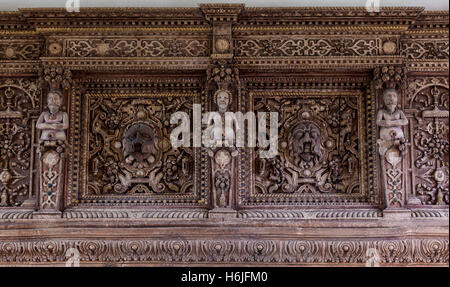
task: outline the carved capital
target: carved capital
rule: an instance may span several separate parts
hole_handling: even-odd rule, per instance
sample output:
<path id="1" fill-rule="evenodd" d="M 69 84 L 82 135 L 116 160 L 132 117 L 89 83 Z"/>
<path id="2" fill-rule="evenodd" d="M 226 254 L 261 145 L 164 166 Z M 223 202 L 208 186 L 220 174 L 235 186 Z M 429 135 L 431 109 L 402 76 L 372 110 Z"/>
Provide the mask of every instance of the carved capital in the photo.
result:
<path id="1" fill-rule="evenodd" d="M 214 92 L 221 89 L 226 90 L 231 90 L 235 88 L 239 88 L 240 84 L 239 77 L 239 69 L 233 66 L 231 61 L 227 59 L 220 58 L 212 59 L 212 64 L 207 71 L 207 76 L 208 84 L 214 83 L 216 86 Z"/>
<path id="2" fill-rule="evenodd" d="M 243 4 L 199 4 L 200 8 L 204 14 L 207 21 L 211 23 L 222 22 L 236 22 L 240 13 L 243 9 L 245 5 Z"/>
<path id="3" fill-rule="evenodd" d="M 384 66 L 375 68 L 374 73 L 374 84 L 376 90 L 382 90 L 388 88 L 393 88 L 397 89 L 402 87 L 404 79 L 405 79 L 406 75 L 405 67 L 401 66 Z"/>
<path id="4" fill-rule="evenodd" d="M 49 85 L 50 90 L 58 90 L 62 89 L 66 90 L 70 88 L 73 84 L 72 75 L 71 71 L 60 66 L 48 66 L 39 71 L 40 77 L 40 84 L 43 85 L 46 83 Z"/>

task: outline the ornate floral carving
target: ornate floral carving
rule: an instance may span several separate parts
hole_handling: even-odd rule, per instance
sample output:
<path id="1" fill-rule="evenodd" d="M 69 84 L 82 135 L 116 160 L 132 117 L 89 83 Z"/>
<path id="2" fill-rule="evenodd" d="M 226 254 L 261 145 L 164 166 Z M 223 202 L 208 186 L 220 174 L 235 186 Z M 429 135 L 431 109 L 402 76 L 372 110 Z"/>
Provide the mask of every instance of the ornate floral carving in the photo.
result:
<path id="1" fill-rule="evenodd" d="M 386 88 L 397 88 L 401 87 L 401 84 L 405 75 L 405 71 L 404 67 L 400 66 L 384 66 L 375 68 L 374 73 L 374 82 L 376 90 L 382 90 Z"/>
<path id="2" fill-rule="evenodd" d="M 187 39 L 179 38 L 177 39 L 93 39 L 83 40 L 75 39 L 67 40 L 67 50 L 66 52 L 68 57 L 205 57 L 209 56 L 210 44 L 210 40 Z"/>
<path id="3" fill-rule="evenodd" d="M 225 148 L 220 149 L 215 149 L 215 153 L 213 150 L 208 150 L 208 153 L 211 159 L 212 168 L 213 184 L 213 206 L 217 208 L 230 208 L 231 206 L 232 191 L 234 186 L 233 179 L 234 171 L 234 161 L 233 157 L 237 156 L 237 151 Z"/>
<path id="4" fill-rule="evenodd" d="M 36 263 L 40 262 L 63 263 L 67 260 L 65 253 L 70 247 L 79 250 L 81 264 L 101 262 L 118 263 L 161 262 L 184 263 L 192 262 L 231 263 L 260 263 L 283 264 L 289 263 L 308 264 L 320 263 L 337 264 L 347 263 L 363 266 L 368 259 L 367 250 L 371 248 L 378 251 L 381 266 L 393 264 L 403 265 L 412 263 L 425 264 L 448 264 L 449 256 L 448 239 L 363 240 L 359 241 L 347 240 L 292 240 L 248 239 L 185 240 L 181 239 L 165 240 L 135 240 L 55 240 L 13 242 L 7 241 L 0 242 L 0 262 L 10 263 L 17 262 L 29 262 Z"/>
<path id="5" fill-rule="evenodd" d="M 279 124 L 279 153 L 276 157 L 269 159 L 262 159 L 255 157 L 255 179 L 256 193 L 269 194 L 291 194 L 305 198 L 329 194 L 353 194 L 353 196 L 362 192 L 359 180 L 359 176 L 361 172 L 360 157 L 360 143 L 365 140 L 359 135 L 357 118 L 360 112 L 359 99 L 358 94 L 330 97 L 323 97 L 305 96 L 301 98 L 291 97 L 282 97 L 282 93 L 277 97 L 261 97 L 255 98 L 255 110 L 259 112 L 266 111 L 275 111 L 279 112 L 281 120 Z M 260 151 L 256 150 L 255 155 Z"/>
<path id="6" fill-rule="evenodd" d="M 199 8 L 87 9 L 68 18 L 64 9 L 24 9 L 0 14 L 0 220 L 5 222 L 0 233 L 0 265 L 65 264 L 68 247 L 78 249 L 82 263 L 107 264 L 238 264 L 322 265 L 341 264 L 364 265 L 373 249 L 378 251 L 381 265 L 448 265 L 448 77 L 448 11 L 425 11 L 421 8 L 382 8 L 375 16 L 361 8 L 246 8 L 242 5 L 206 4 Z M 203 113 L 217 107 L 218 112 L 234 111 L 280 112 L 279 155 L 271 159 L 259 159 L 258 153 L 262 148 L 171 149 L 168 139 L 173 126 L 167 123 L 173 111 L 191 112 L 193 103 L 201 103 Z M 377 131 L 375 116 L 381 102 L 373 89 L 396 88 L 403 97 L 399 105 L 410 123 L 405 126 L 386 112 L 381 117 L 391 125 L 380 127 L 380 139 L 387 170 L 381 174 L 376 147 Z M 64 128 L 36 130 L 36 121 L 42 109 L 37 81 L 23 78 L 39 74 L 52 90 L 66 90 L 70 129 L 63 118 L 48 112 L 38 124 L 61 124 Z M 394 212 L 380 212 L 380 175 L 385 176 L 389 204 L 396 207 L 395 199 L 404 204 L 404 221 L 387 217 Z M 79 229 L 81 236 L 53 238 L 54 233 L 64 234 L 67 227 Z M 43 213 L 61 209 L 61 219 L 42 220 Z M 38 213 L 28 200 L 38 194 Z M 41 138 L 40 157 L 36 159 L 35 147 Z M 306 231 L 321 226 L 321 235 Z M 143 235 L 142 228 L 159 230 Z M 357 225 L 362 227 L 359 237 L 353 231 Z M 230 232 L 216 232 L 222 225 Z M 199 225 L 212 227 L 199 232 Z M 174 237 L 178 230 L 189 231 Z M 89 235 L 81 232 L 89 225 Z M 121 229 L 131 223 L 136 227 Z M 125 237 L 120 230 L 130 231 Z"/>
<path id="7" fill-rule="evenodd" d="M 35 81 L 28 79 L 6 79 L 0 81 L 0 170 L 1 174 L 0 193 L 1 197 L 0 202 L 0 206 L 20 206 L 29 196 L 29 184 L 32 170 L 33 152 L 32 144 L 33 132 L 33 120 L 39 112 L 40 104 L 40 95 L 41 91 Z"/>
<path id="8" fill-rule="evenodd" d="M 38 41 L 28 42 L 4 41 L 0 41 L 0 60 L 29 60 L 38 59 L 40 55 L 42 46 L 40 42 Z"/>
<path id="9" fill-rule="evenodd" d="M 85 122 L 84 130 L 89 139 L 86 163 L 88 167 L 86 178 L 88 188 L 84 194 L 88 197 L 92 196 L 105 198 L 109 195 L 148 196 L 159 194 L 166 194 L 179 195 L 180 198 L 194 194 L 194 149 L 185 147 L 172 150 L 170 142 L 170 132 L 174 126 L 170 125 L 170 117 L 173 112 L 182 110 L 191 113 L 192 101 L 191 97 L 165 97 L 151 96 L 144 98 L 130 96 L 124 97 L 90 96 L 86 103 L 89 121 Z"/>
<path id="10" fill-rule="evenodd" d="M 280 56 L 284 57 L 301 56 L 374 56 L 379 55 L 381 41 L 378 39 L 350 39 L 346 38 L 324 39 L 319 38 L 315 39 L 301 38 L 303 39 L 259 39 L 255 40 L 251 39 L 238 39 L 234 41 L 235 49 L 235 55 L 242 57 L 267 57 Z"/>
<path id="11" fill-rule="evenodd" d="M 425 81 L 416 80 L 410 83 L 410 88 L 412 92 L 415 87 L 419 87 L 416 91 L 411 94 L 408 105 L 416 111 L 413 118 L 414 127 L 412 136 L 413 148 L 413 160 L 412 164 L 415 171 L 413 194 L 419 198 L 422 204 L 433 205 L 449 205 L 449 127 L 448 123 L 449 113 L 449 102 L 448 85 L 438 79 L 429 79 Z"/>
<path id="12" fill-rule="evenodd" d="M 448 39 L 443 41 L 444 40 L 435 40 L 431 39 L 427 40 L 422 40 L 414 39 L 414 41 L 408 41 L 403 44 L 402 50 L 402 54 L 409 59 L 449 59 L 449 44 Z"/>
<path id="13" fill-rule="evenodd" d="M 72 75 L 71 71 L 60 66 L 49 66 L 40 71 L 40 76 L 49 86 L 51 90 L 58 90 L 62 87 L 63 89 L 67 89 L 71 87 L 73 81 L 72 80 Z"/>

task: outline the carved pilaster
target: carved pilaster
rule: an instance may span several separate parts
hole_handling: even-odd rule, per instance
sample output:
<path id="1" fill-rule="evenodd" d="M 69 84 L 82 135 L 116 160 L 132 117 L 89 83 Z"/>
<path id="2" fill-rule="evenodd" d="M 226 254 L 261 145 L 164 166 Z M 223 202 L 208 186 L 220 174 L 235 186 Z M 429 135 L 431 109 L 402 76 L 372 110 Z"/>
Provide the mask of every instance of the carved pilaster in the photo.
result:
<path id="1" fill-rule="evenodd" d="M 381 172 L 381 185 L 384 198 L 384 208 L 389 214 L 391 210 L 400 210 L 404 208 L 406 203 L 405 180 L 406 169 L 404 162 L 406 155 L 406 148 L 408 144 L 404 135 L 403 129 L 409 122 L 400 106 L 401 106 L 400 96 L 403 90 L 405 73 L 403 67 L 399 66 L 385 66 L 380 68 L 375 69 L 374 78 L 374 86 L 383 105 L 378 109 L 376 124 L 379 128 L 377 144 L 380 158 Z"/>
<path id="2" fill-rule="evenodd" d="M 41 77 L 41 83 L 45 82 L 49 85 L 50 91 L 47 95 L 47 106 L 41 114 L 36 123 L 36 127 L 39 131 L 38 172 L 39 180 L 38 210 L 33 216 L 38 218 L 41 217 L 60 217 L 63 206 L 63 200 L 65 177 L 65 172 L 67 145 L 66 131 L 69 126 L 69 121 L 68 114 L 62 109 L 64 101 L 64 97 L 61 89 L 66 90 L 70 88 L 72 83 L 71 72 L 60 67 L 48 67 L 43 70 Z"/>
<path id="3" fill-rule="evenodd" d="M 41 83 L 43 86 L 46 82 L 51 90 L 58 90 L 62 89 L 66 90 L 70 88 L 73 82 L 72 79 L 72 75 L 71 71 L 60 66 L 48 66 L 43 69 L 39 71 Z"/>
<path id="4" fill-rule="evenodd" d="M 244 6 L 240 4 L 201 4 L 200 7 L 205 16 L 206 20 L 213 26 L 213 51 L 211 57 L 211 65 L 207 72 L 207 82 L 206 89 L 210 99 L 213 99 L 212 108 L 220 113 L 222 124 L 225 128 L 224 119 L 226 112 L 236 110 L 236 102 L 231 99 L 238 99 L 240 95 L 240 85 L 238 69 L 233 66 L 232 25 L 237 21 L 238 17 Z M 227 146 L 215 146 L 208 150 L 212 170 L 212 204 L 213 208 L 209 213 L 209 217 L 236 217 L 237 213 L 233 208 L 233 196 L 236 191 L 236 164 L 235 157 L 238 153 L 237 149 Z M 234 126 L 234 131 L 238 128 Z"/>
<path id="5" fill-rule="evenodd" d="M 63 141 L 41 141 L 39 153 L 39 173 L 40 177 L 39 190 L 40 191 L 39 200 L 38 212 L 34 214 L 34 217 L 61 216 L 62 204 L 62 198 L 64 191 L 64 184 L 65 150 L 65 145 Z"/>

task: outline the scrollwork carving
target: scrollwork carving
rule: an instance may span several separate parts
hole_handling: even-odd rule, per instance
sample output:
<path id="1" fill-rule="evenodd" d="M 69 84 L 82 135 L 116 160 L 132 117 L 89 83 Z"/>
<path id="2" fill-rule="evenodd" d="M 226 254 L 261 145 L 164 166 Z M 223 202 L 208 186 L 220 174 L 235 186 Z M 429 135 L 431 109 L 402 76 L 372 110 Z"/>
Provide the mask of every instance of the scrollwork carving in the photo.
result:
<path id="1" fill-rule="evenodd" d="M 279 155 L 270 159 L 255 158 L 255 178 L 256 192 L 264 194 L 290 194 L 305 197 L 312 197 L 327 194 L 361 194 L 359 179 L 360 169 L 360 156 L 359 152 L 361 137 L 358 131 L 357 119 L 359 112 L 357 95 L 352 96 L 319 97 L 291 98 L 293 97 L 258 98 L 258 102 L 255 106 L 256 111 L 279 111 L 282 120 L 279 125 Z"/>
<path id="2" fill-rule="evenodd" d="M 85 126 L 85 131 L 89 136 L 89 151 L 87 159 L 88 173 L 88 188 L 85 196 L 103 196 L 113 195 L 136 196 L 154 195 L 158 194 L 187 195 L 194 193 L 194 149 L 185 147 L 172 150 L 170 142 L 170 134 L 172 127 L 169 123 L 171 113 L 180 109 L 189 112 L 192 106 L 189 102 L 189 97 L 174 97 L 162 98 L 154 97 L 142 98 L 131 96 L 127 97 L 90 97 L 88 101 L 89 107 L 89 126 Z"/>
<path id="3" fill-rule="evenodd" d="M 184 39 L 180 39 L 102 39 L 81 40 L 75 39 L 67 40 L 67 56 L 70 57 L 155 57 L 205 57 L 209 56 L 210 40 Z"/>
<path id="4" fill-rule="evenodd" d="M 445 41 L 439 40 L 437 41 L 432 39 L 426 40 L 420 40 L 416 39 L 413 41 L 408 41 L 403 43 L 402 52 L 403 55 L 410 59 L 428 59 L 426 60 L 435 59 L 449 59 L 449 44 L 448 39 Z"/>
<path id="5" fill-rule="evenodd" d="M 411 94 L 409 98 L 408 106 L 413 110 L 412 119 L 414 127 L 411 137 L 413 145 L 413 161 L 411 164 L 415 172 L 413 189 L 414 189 L 413 195 L 417 196 L 421 204 L 430 205 L 449 205 L 449 127 L 448 123 L 449 113 L 449 105 L 448 82 L 436 79 L 416 79 L 410 83 Z"/>
<path id="6" fill-rule="evenodd" d="M 38 59 L 40 55 L 41 51 L 41 44 L 38 40 L 33 42 L 22 42 L 0 41 L 0 60 L 29 60 Z"/>
<path id="7" fill-rule="evenodd" d="M 79 250 L 81 265 L 87 262 L 129 263 L 138 262 L 171 262 L 186 263 L 190 262 L 257 263 L 286 264 L 286 262 L 305 264 L 317 263 L 340 264 L 344 263 L 363 266 L 368 259 L 367 250 L 371 248 L 378 250 L 381 266 L 388 266 L 392 264 L 405 265 L 413 263 L 420 264 L 434 264 L 441 265 L 448 264 L 448 239 L 363 240 L 281 240 L 259 239 L 225 240 L 221 239 L 209 240 L 184 240 L 180 239 L 166 240 L 149 240 L 138 239 L 134 240 L 51 240 L 19 242 L 13 241 L 0 241 L 0 262 L 42 262 L 63 263 L 67 260 L 65 253 L 69 247 Z"/>
<path id="8" fill-rule="evenodd" d="M 239 39 L 235 40 L 236 56 L 245 57 L 270 57 L 279 56 L 283 57 L 304 56 L 375 56 L 379 54 L 381 43 L 381 39 L 351 39 L 345 38 L 323 39 L 312 39 L 304 38 L 302 39 Z"/>
<path id="9" fill-rule="evenodd" d="M 40 104 L 40 90 L 35 80 L 25 79 L 6 79 L 0 81 L 0 174 L 1 172 L 0 193 L 1 197 L 0 202 L 0 206 L 20 206 L 25 200 L 31 196 L 29 191 L 30 187 L 29 184 L 31 175 L 33 156 L 32 139 L 33 141 L 33 121 L 39 112 Z"/>

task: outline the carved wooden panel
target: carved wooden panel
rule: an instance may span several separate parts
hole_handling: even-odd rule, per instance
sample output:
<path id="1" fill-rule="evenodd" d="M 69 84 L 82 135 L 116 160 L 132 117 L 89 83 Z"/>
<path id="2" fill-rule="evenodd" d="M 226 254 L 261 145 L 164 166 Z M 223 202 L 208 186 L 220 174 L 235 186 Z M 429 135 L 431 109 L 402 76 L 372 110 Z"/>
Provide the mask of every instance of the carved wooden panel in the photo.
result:
<path id="1" fill-rule="evenodd" d="M 270 57 L 279 56 L 283 57 L 294 56 L 374 56 L 379 55 L 382 50 L 382 43 L 381 39 L 355 39 L 342 37 L 329 39 L 317 38 L 305 38 L 278 39 L 271 37 L 265 37 L 260 39 L 239 39 L 235 40 L 235 55 L 242 57 Z"/>
<path id="2" fill-rule="evenodd" d="M 411 178 L 411 193 L 419 199 L 422 204 L 427 205 L 449 205 L 449 95 L 448 78 L 434 77 L 422 77 L 409 79 L 408 94 L 406 105 L 410 110 L 411 124 L 410 131 L 411 149 L 412 155 L 410 164 L 414 174 Z"/>
<path id="3" fill-rule="evenodd" d="M 202 155 L 200 149 L 184 147 L 177 149 L 172 148 L 170 140 L 170 132 L 178 125 L 170 124 L 171 115 L 178 111 L 186 112 L 192 117 L 192 104 L 200 101 L 200 95 L 192 92 L 173 93 L 139 94 L 83 94 L 83 107 L 81 135 L 81 182 L 79 194 L 77 199 L 82 203 L 116 204 L 120 203 L 138 204 L 177 205 L 207 205 L 207 192 L 200 187 L 201 183 Z M 80 120 L 79 115 L 74 121 Z"/>
<path id="4" fill-rule="evenodd" d="M 34 125 L 38 114 L 40 110 L 41 96 L 41 91 L 37 84 L 36 79 L 26 78 L 9 78 L 0 80 L 0 171 L 1 182 L 0 184 L 0 206 L 20 206 L 30 195 L 34 194 L 32 180 L 32 173 L 34 166 L 35 151 L 33 144 L 35 140 L 34 135 Z"/>
<path id="5" fill-rule="evenodd" d="M 381 263 L 388 265 L 448 265 L 449 148 L 448 11 L 425 11 L 420 7 L 382 8 L 378 13 L 369 13 L 363 8 L 254 8 L 239 4 L 202 4 L 197 8 L 83 9 L 78 13 L 68 13 L 63 9 L 24 9 L 0 14 L 0 264 L 63 263 L 68 247 L 77 250 L 83 264 L 278 264 L 363 265 L 376 250 Z M 259 156 L 268 149 L 261 146 L 187 147 L 173 148 L 169 135 L 179 124 L 171 124 L 171 116 L 176 112 L 186 112 L 190 121 L 191 145 L 195 128 L 206 131 L 205 122 L 194 127 L 194 104 L 201 104 L 201 113 L 217 111 L 222 119 L 226 112 L 278 114 L 277 154 L 270 159 Z M 266 124 L 267 136 L 271 135 L 269 119 Z"/>
<path id="6" fill-rule="evenodd" d="M 256 205 L 265 204 L 293 205 L 302 204 L 312 205 L 335 204 L 358 204 L 370 202 L 374 203 L 374 194 L 370 195 L 368 190 L 366 177 L 367 165 L 366 147 L 367 135 L 366 99 L 361 91 L 346 92 L 340 91 L 331 92 L 311 91 L 307 92 L 297 91 L 284 92 L 270 91 L 250 91 L 250 109 L 256 112 L 279 112 L 278 156 L 268 159 L 259 158 L 259 149 L 250 152 L 252 160 L 248 170 L 252 172 L 251 188 L 241 192 L 241 199 L 244 204 Z"/>

